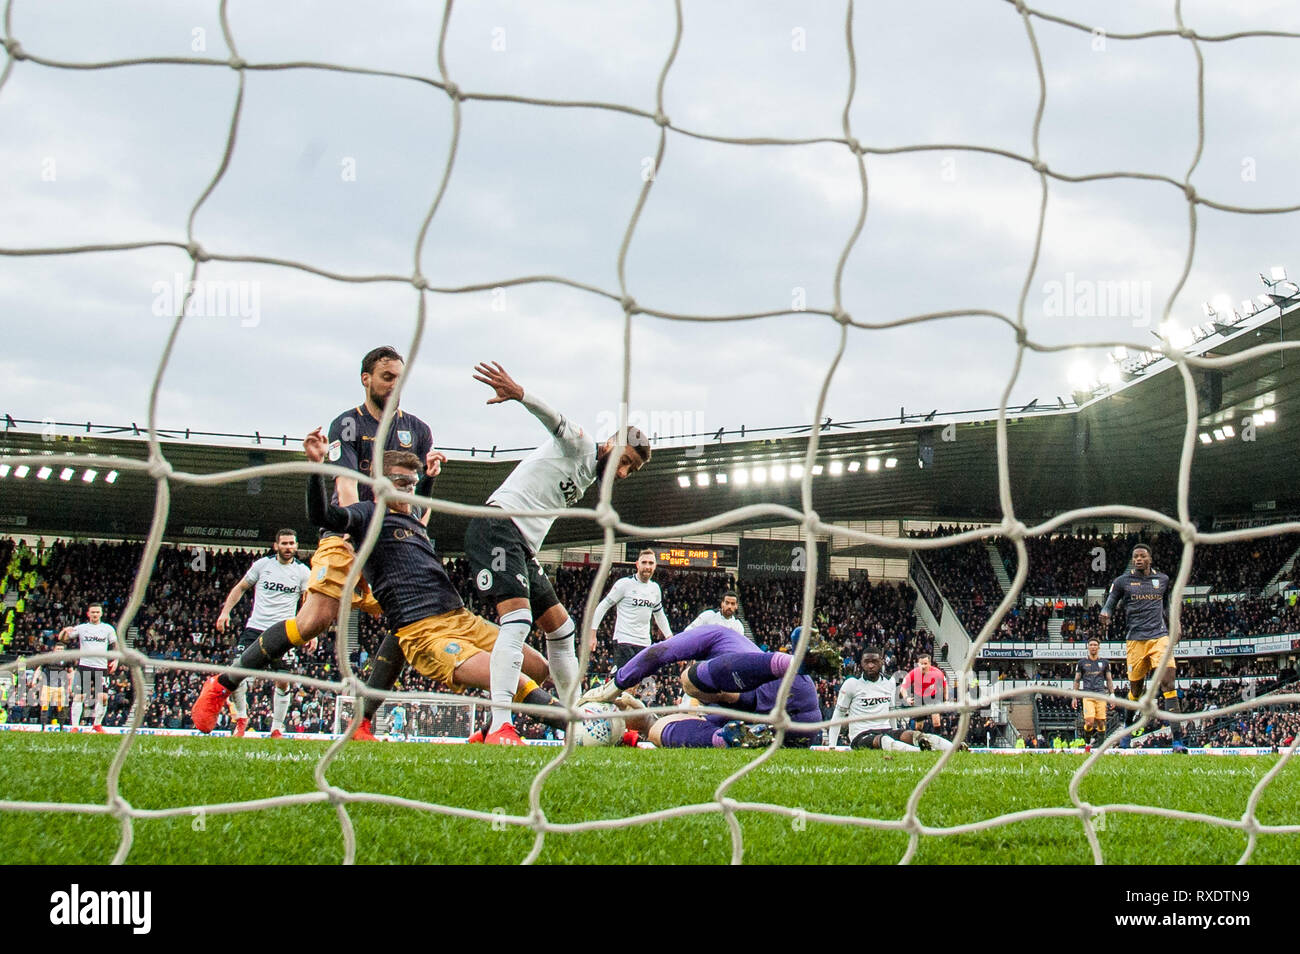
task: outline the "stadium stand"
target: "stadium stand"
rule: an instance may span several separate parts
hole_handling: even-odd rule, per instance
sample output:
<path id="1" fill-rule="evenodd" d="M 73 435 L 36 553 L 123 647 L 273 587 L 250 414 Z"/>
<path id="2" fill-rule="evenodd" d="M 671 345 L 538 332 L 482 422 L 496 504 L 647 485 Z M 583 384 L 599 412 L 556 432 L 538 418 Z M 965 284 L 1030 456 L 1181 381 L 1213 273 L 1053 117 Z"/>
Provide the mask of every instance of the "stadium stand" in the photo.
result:
<path id="1" fill-rule="evenodd" d="M 104 602 L 106 619 L 115 620 L 124 608 L 143 549 L 138 543 L 55 542 L 28 547 L 0 539 L 0 565 L 6 569 L 1 589 L 17 607 L 6 607 L 7 659 L 54 649 L 59 628 L 83 620 L 90 601 Z M 131 637 L 133 645 L 153 658 L 224 663 L 252 603 L 247 596 L 232 612 L 232 630 L 222 637 L 213 626 L 225 594 L 262 550 L 163 547 Z M 866 644 L 882 646 L 888 671 L 906 671 L 920 651 L 935 652 L 933 637 L 916 622 L 914 589 L 903 583 L 832 579 L 818 588 L 815 619 L 824 636 L 840 647 L 848 674 Z M 738 582 L 724 571 L 659 569 L 656 574 L 673 627 L 682 628 L 732 588 L 741 594 L 741 614 L 758 646 L 782 650 L 800 617 L 803 583 L 764 579 Z M 1300 630 L 1295 590 L 1270 596 L 1185 604 L 1182 617 L 1188 634 L 1221 640 Z M 1190 712 L 1229 705 L 1247 692 L 1263 694 L 1277 678 L 1291 678 L 1272 657 L 1181 660 L 1180 683 Z M 974 633 L 1001 596 L 985 546 L 976 544 L 924 554 L 935 582 Z M 1029 641 L 1048 639 L 1048 619 L 1066 616 L 1059 639 L 1081 641 L 1100 630 L 1095 608 L 1020 605 L 1014 608 L 993 639 Z M 1206 576 L 1218 586 L 1266 583 L 1293 551 L 1290 540 L 1268 540 L 1254 546 L 1221 547 Z M 146 727 L 187 728 L 189 711 L 203 682 L 199 674 L 159 668 L 154 677 Z M 67 709 L 41 709 L 39 683 L 64 680 L 64 673 L 29 673 L 1 687 L 4 715 L 9 721 L 64 721 Z M 333 694 L 297 686 L 291 696 L 288 731 L 328 732 L 334 729 L 335 702 Z M 558 594 L 576 621 L 581 619 L 596 572 L 594 565 L 559 567 L 552 572 Z M 982 660 L 978 672 L 996 670 L 1001 679 L 1073 679 L 1073 661 L 1026 663 Z M 1037 696 L 1034 729 L 1049 745 L 1054 733 L 1071 734 L 1077 714 L 1065 699 Z M 414 708 L 412 732 L 467 733 L 471 730 L 463 707 Z M 1096 544 L 1126 553 L 1132 538 L 1077 537 L 1054 538 L 1042 551 L 1058 568 Z M 319 678 L 333 678 L 336 666 L 332 636 L 325 636 L 313 652 L 299 651 L 295 670 Z M 362 614 L 352 664 L 363 676 L 383 634 L 382 623 Z M 131 712 L 133 689 L 125 672 L 110 679 L 107 725 L 124 725 Z M 270 730 L 272 684 L 260 680 L 249 691 L 250 730 Z M 1204 738 L 1274 737 L 1290 723 L 1274 720 L 1260 725 L 1224 725 L 1205 730 Z M 603 679 L 611 667 L 612 613 L 602 625 L 587 680 Z M 451 557 L 445 564 L 470 608 L 490 616 L 474 588 L 465 562 Z M 831 714 L 840 680 L 822 679 L 817 686 L 824 716 Z M 432 692 L 441 688 L 408 668 L 397 689 Z M 658 680 L 646 702 L 675 704 L 675 681 Z M 992 739 L 1002 727 L 982 712 L 973 729 Z M 529 720 L 521 729 L 527 736 L 546 737 L 552 730 Z M 1122 614 L 1112 622 L 1112 636 L 1122 633 Z M 632 569 L 619 565 L 606 585 Z M 927 532 L 938 536 L 957 532 L 957 527 Z M 947 717 L 944 731 L 954 728 L 956 717 Z M 217 729 L 230 728 L 224 712 Z"/>

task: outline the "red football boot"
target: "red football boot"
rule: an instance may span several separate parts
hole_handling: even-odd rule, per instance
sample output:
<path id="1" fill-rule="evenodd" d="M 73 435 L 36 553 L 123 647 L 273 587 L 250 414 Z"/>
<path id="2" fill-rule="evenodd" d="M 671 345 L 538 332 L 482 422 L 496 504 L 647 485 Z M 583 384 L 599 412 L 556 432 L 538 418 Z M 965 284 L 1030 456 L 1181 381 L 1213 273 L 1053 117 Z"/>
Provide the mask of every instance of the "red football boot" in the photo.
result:
<path id="1" fill-rule="evenodd" d="M 485 744 L 489 745 L 522 746 L 526 743 L 521 739 L 512 723 L 504 723 L 500 729 L 487 735 L 484 740 Z"/>
<path id="2" fill-rule="evenodd" d="M 224 707 L 231 691 L 222 686 L 215 675 L 206 679 L 199 697 L 191 710 L 191 717 L 195 727 L 204 734 L 210 733 L 215 726 L 218 716 Z"/>

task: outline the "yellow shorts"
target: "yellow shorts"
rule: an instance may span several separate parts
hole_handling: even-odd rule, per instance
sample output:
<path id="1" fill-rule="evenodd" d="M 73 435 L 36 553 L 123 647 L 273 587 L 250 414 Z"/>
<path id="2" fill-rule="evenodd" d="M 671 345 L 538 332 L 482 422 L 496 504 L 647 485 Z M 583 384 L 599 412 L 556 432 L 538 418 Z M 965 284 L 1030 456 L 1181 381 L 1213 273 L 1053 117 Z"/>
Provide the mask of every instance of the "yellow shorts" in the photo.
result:
<path id="1" fill-rule="evenodd" d="M 1127 642 L 1128 679 L 1133 682 L 1142 680 L 1157 667 L 1169 643 L 1168 635 L 1156 639 L 1131 641 Z M 1167 668 L 1176 668 L 1175 658 L 1171 654 Z"/>
<path id="2" fill-rule="evenodd" d="M 345 581 L 355 559 L 355 552 L 350 542 L 342 536 L 330 536 L 320 541 L 311 561 L 311 574 L 308 592 L 317 593 L 337 601 L 341 599 Z M 359 579 L 353 593 L 352 607 L 377 617 L 382 615 L 382 609 L 374 598 L 363 574 Z"/>
<path id="3" fill-rule="evenodd" d="M 1106 709 L 1106 704 L 1103 700 L 1091 699 L 1083 699 L 1083 710 L 1085 720 L 1098 721 L 1105 722 L 1107 718 Z"/>
<path id="4" fill-rule="evenodd" d="M 422 674 L 433 678 L 454 691 L 462 691 L 466 687 L 455 685 L 455 672 L 457 667 L 478 654 L 492 651 L 497 638 L 499 627 L 462 608 L 437 616 L 427 617 L 399 629 L 396 634 L 407 661 Z"/>

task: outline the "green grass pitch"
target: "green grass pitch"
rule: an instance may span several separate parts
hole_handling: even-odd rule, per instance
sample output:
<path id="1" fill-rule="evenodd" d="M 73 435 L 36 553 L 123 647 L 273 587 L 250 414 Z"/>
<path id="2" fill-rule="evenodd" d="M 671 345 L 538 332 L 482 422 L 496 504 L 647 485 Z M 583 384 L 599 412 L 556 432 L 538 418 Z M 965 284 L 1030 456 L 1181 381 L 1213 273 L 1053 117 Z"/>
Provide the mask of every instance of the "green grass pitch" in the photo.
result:
<path id="1" fill-rule="evenodd" d="M 136 808 L 162 808 L 315 791 L 311 775 L 326 742 L 149 737 L 136 740 L 122 774 L 122 795 Z M 503 749 L 447 745 L 351 743 L 327 773 L 329 782 L 347 790 L 388 794 L 492 812 L 526 813 L 528 785 L 557 749 Z M 543 790 L 542 808 L 554 823 L 612 818 L 710 800 L 718 783 L 757 754 L 745 751 L 585 749 L 552 775 Z M 337 863 L 343 856 L 341 829 L 331 806 L 315 804 L 236 814 L 137 821 L 129 863 Z M 782 752 L 731 789 L 731 798 L 862 817 L 899 818 L 912 789 L 939 756 L 932 754 Z M 1276 763 L 1276 757 L 1107 757 L 1089 774 L 1080 794 L 1093 804 L 1130 802 L 1240 818 L 1252 787 Z M 1068 783 L 1082 755 L 1005 756 L 961 753 L 927 790 L 918 809 L 925 825 L 948 826 L 1035 807 L 1069 806 Z M 349 805 L 358 840 L 357 863 L 514 863 L 524 858 L 533 843 L 532 831 L 383 805 Z M 104 803 L 106 774 L 119 740 L 107 737 L 7 733 L 0 737 L 0 799 Z M 721 813 L 644 824 L 620 830 L 547 835 L 540 863 L 725 863 L 732 845 Z M 906 835 L 748 812 L 739 814 L 747 863 L 896 863 L 906 848 Z M 1246 844 L 1243 833 L 1208 824 L 1109 812 L 1099 837 L 1107 863 L 1222 864 L 1235 862 Z M 1092 863 L 1081 822 L 1063 818 L 1020 822 L 973 834 L 922 838 L 915 863 Z M 0 858 L 9 863 L 101 863 L 110 861 L 118 843 L 119 825 L 109 817 L 0 811 Z M 1289 763 L 1264 794 L 1257 815 L 1263 824 L 1300 824 L 1300 765 Z M 1300 835 L 1261 835 L 1253 864 L 1300 864 Z"/>

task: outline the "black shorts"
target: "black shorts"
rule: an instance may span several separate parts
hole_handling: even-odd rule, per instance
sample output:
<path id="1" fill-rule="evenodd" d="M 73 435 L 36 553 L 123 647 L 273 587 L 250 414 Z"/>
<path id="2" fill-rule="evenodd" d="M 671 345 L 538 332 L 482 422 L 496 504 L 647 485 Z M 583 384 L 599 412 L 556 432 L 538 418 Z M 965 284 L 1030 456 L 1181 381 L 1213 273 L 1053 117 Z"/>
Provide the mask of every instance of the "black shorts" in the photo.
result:
<path id="1" fill-rule="evenodd" d="M 253 644 L 265 631 L 261 629 L 246 628 L 240 636 L 235 648 L 235 657 L 236 663 L 247 648 Z M 290 671 L 289 667 L 284 663 L 283 658 L 270 660 L 265 668 L 271 671 L 279 671 L 286 672 Z"/>
<path id="2" fill-rule="evenodd" d="M 613 646 L 613 651 L 612 656 L 615 670 L 629 663 L 639 652 L 646 648 L 635 644 L 620 642 L 615 642 Z"/>
<path id="3" fill-rule="evenodd" d="M 76 671 L 73 687 L 73 694 L 94 697 L 105 692 L 105 680 L 106 670 L 79 667 Z"/>
<path id="4" fill-rule="evenodd" d="M 508 518 L 473 518 L 467 527 L 464 544 L 477 591 L 495 604 L 511 599 L 528 599 L 534 621 L 560 602 L 543 568 L 531 552 L 513 521 Z"/>
<path id="5" fill-rule="evenodd" d="M 852 749 L 872 749 L 877 748 L 876 742 L 879 738 L 887 736 L 900 741 L 897 730 L 886 729 L 882 730 L 865 730 L 853 738 L 850 744 Z"/>

